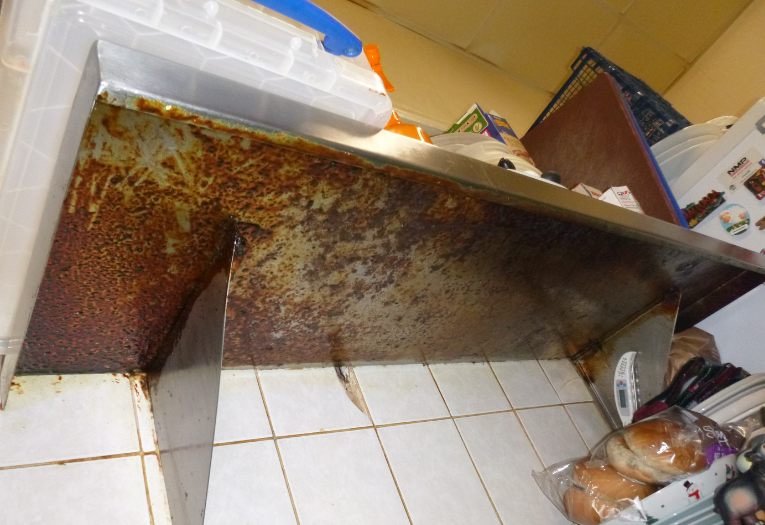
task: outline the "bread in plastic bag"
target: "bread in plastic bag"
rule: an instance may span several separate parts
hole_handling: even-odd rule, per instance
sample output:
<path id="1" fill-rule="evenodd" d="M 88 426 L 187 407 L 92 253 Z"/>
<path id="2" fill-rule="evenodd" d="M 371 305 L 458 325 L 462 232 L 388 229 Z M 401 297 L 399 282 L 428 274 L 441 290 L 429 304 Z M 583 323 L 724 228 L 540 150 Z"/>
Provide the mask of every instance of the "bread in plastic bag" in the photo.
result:
<path id="1" fill-rule="evenodd" d="M 592 455 L 593 459 L 600 459 L 612 466 L 620 473 L 634 480 L 654 484 L 666 484 L 704 470 L 716 459 L 738 451 L 728 438 L 728 433 L 710 419 L 688 410 L 677 407 L 671 407 L 661 413 L 626 427 L 613 433 L 593 450 Z"/>
<path id="2" fill-rule="evenodd" d="M 640 512 L 639 501 L 656 491 L 659 487 L 631 480 L 621 475 L 612 466 L 596 461 L 590 461 L 586 458 L 580 458 L 552 465 L 542 473 L 534 472 L 533 475 L 537 483 L 546 495 L 567 518 L 581 525 L 596 525 L 621 513 L 632 515 L 633 521 L 644 521 L 644 517 Z"/>
<path id="3" fill-rule="evenodd" d="M 735 453 L 743 441 L 740 435 L 728 428 L 722 428 L 710 419 L 683 408 L 672 407 L 654 416 L 611 433 L 594 448 L 590 457 L 573 459 L 551 466 L 541 473 L 533 472 L 534 479 L 545 494 L 567 518 L 581 525 L 597 524 L 619 514 L 620 518 L 638 522 L 647 520 L 640 501 L 665 485 L 706 469 L 718 458 Z"/>

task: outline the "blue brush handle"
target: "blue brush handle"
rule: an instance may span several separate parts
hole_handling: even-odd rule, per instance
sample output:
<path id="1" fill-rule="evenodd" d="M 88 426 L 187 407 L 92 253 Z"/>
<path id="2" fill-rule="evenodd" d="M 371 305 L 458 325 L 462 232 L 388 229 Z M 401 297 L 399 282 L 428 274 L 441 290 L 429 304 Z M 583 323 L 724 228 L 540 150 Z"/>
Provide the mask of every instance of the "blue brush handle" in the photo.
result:
<path id="1" fill-rule="evenodd" d="M 323 42 L 325 50 L 332 54 L 353 57 L 358 56 L 362 50 L 362 44 L 360 39 L 334 17 L 308 0 L 252 0 L 266 7 L 320 32 L 326 35 Z"/>

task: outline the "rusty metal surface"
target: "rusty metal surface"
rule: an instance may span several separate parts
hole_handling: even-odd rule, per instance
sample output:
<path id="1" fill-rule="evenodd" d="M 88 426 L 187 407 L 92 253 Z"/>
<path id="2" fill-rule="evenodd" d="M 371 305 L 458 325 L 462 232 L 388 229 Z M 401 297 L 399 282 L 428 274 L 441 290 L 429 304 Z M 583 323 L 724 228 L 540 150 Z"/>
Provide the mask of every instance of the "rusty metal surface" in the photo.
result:
<path id="1" fill-rule="evenodd" d="M 623 427 L 616 405 L 614 394 L 614 373 L 619 360 L 625 353 L 633 351 L 637 353 L 635 361 L 637 385 L 637 406 L 641 406 L 664 390 L 663 383 L 672 339 L 681 301 L 680 293 L 672 293 L 611 335 L 607 335 L 574 357 L 574 361 L 583 377 L 588 384 L 595 400 L 612 429 L 617 429 Z"/>
<path id="2" fill-rule="evenodd" d="M 152 361 L 215 247 L 215 226 L 228 214 L 250 225 L 241 228 L 248 245 L 232 278 L 224 359 L 225 366 L 471 359 L 475 357 L 561 357 L 579 350 L 673 288 L 685 289 L 684 299 L 691 305 L 741 270 L 686 251 L 597 231 L 485 200 L 490 192 L 460 187 L 423 173 L 394 168 L 395 175 L 331 160 L 339 154 L 314 144 L 299 152 L 290 138 L 288 148 L 269 135 L 207 128 L 99 102 L 90 117 L 22 356 L 20 370 L 31 373 L 142 369 Z"/>
<path id="3" fill-rule="evenodd" d="M 213 75 L 105 42 L 97 43 L 85 69 L 97 77 L 100 95 L 87 125 L 22 354 L 21 372 L 121 371 L 147 367 L 157 358 L 162 342 L 194 292 L 215 245 L 217 223 L 229 214 L 242 222 L 247 245 L 237 254 L 227 315 L 225 366 L 266 366 L 495 358 L 556 357 L 571 355 L 617 329 L 674 288 L 683 292 L 682 308 L 699 303 L 745 270 L 764 280 L 765 256 L 501 169 L 277 97 Z"/>

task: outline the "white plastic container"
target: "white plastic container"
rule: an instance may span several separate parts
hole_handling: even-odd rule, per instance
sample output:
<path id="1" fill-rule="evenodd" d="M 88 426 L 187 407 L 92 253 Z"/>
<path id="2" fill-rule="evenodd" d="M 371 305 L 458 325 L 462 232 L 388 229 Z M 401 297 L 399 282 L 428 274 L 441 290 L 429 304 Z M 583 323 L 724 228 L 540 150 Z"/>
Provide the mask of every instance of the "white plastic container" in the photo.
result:
<path id="1" fill-rule="evenodd" d="M 365 63 L 363 56 L 355 60 L 327 54 L 315 35 L 270 15 L 255 3 L 245 5 L 234 0 L 4 0 L 0 17 L 0 394 L 6 390 L 34 304 L 36 293 L 46 262 L 45 257 L 31 257 L 35 243 L 49 243 L 55 225 L 43 224 L 42 217 L 52 190 L 52 174 L 76 90 L 90 49 L 96 40 L 104 40 L 132 48 L 340 115 L 381 129 L 390 117 L 392 106 L 380 78 Z"/>

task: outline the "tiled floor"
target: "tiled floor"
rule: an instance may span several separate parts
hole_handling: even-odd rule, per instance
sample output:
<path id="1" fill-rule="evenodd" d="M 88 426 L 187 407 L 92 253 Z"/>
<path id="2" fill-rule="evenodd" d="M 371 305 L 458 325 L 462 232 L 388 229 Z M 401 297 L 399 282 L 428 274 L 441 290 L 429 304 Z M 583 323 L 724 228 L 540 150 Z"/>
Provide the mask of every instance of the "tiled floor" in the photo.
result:
<path id="1" fill-rule="evenodd" d="M 519 362 L 358 367 L 351 371 L 360 390 L 351 397 L 334 369 L 224 371 L 222 382 L 205 525 L 256 524 L 279 525 L 428 525 L 563 524 L 568 523 L 537 489 L 530 472 L 569 457 L 583 455 L 609 430 L 569 362 Z M 150 406 L 140 379 L 111 375 L 20 377 L 14 387 L 7 411 L 0 413 L 0 508 L 7 523 L 170 525 L 169 515 L 157 453 Z"/>

